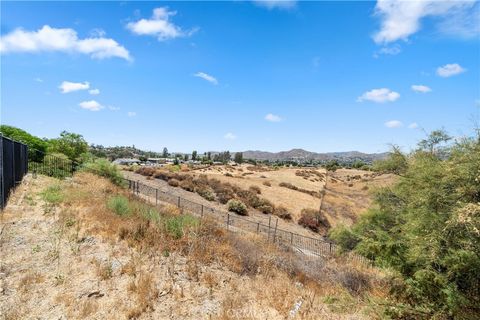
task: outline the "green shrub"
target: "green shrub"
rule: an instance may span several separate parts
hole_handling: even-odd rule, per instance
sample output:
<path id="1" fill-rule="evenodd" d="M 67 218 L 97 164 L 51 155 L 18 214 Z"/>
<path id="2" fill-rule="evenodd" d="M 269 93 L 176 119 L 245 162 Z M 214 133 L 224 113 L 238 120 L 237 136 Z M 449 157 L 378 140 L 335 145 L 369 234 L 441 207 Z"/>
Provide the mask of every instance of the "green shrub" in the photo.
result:
<path id="1" fill-rule="evenodd" d="M 95 161 L 89 162 L 84 164 L 82 170 L 96 174 L 106 178 L 110 180 L 114 184 L 118 186 L 125 186 L 125 181 L 117 166 L 105 159 L 96 159 Z"/>
<path id="2" fill-rule="evenodd" d="M 198 219 L 190 215 L 179 215 L 170 217 L 165 220 L 165 228 L 168 234 L 174 238 L 178 239 L 182 238 L 185 232 L 185 229 L 197 226 L 198 224 Z"/>
<path id="3" fill-rule="evenodd" d="M 155 209 L 150 206 L 146 205 L 141 205 L 139 209 L 139 212 L 142 217 L 150 221 L 155 223 L 159 223 L 160 221 L 160 213 Z"/>
<path id="4" fill-rule="evenodd" d="M 204 198 L 209 201 L 211 201 L 215 200 L 215 196 L 213 191 L 211 188 L 207 187 L 197 187 L 195 190 L 198 194 Z"/>
<path id="5" fill-rule="evenodd" d="M 248 215 L 248 213 L 247 208 L 245 204 L 239 200 L 233 199 L 232 199 L 227 202 L 227 206 L 228 210 L 236 213 L 240 215 Z"/>
<path id="6" fill-rule="evenodd" d="M 118 196 L 111 197 L 107 202 L 107 208 L 111 210 L 116 214 L 120 216 L 126 216 L 130 214 L 131 210 L 128 198 L 125 197 L 120 195 L 116 195 Z"/>

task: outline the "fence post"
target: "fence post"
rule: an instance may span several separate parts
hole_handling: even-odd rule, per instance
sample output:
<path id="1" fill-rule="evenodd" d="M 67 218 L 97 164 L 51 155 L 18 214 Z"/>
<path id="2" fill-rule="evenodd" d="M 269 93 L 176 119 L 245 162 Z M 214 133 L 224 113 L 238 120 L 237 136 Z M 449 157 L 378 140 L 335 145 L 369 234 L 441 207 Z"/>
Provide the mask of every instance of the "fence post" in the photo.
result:
<path id="1" fill-rule="evenodd" d="M 180 208 L 180 196 L 178 196 L 177 205 L 178 208 Z"/>
<path id="2" fill-rule="evenodd" d="M 203 218 L 204 211 L 204 207 L 202 203 L 201 208 L 201 218 Z"/>
<path id="3" fill-rule="evenodd" d="M 276 239 L 276 235 L 278 223 L 278 217 L 276 220 L 274 235 L 273 238 L 273 243 L 275 243 Z"/>
<path id="4" fill-rule="evenodd" d="M 258 235 L 259 231 L 260 222 L 257 222 L 257 230 L 256 231 Z"/>
<path id="5" fill-rule="evenodd" d="M 136 191 L 138 197 L 139 194 L 139 180 L 137 180 L 136 185 Z"/>
<path id="6" fill-rule="evenodd" d="M 269 220 L 268 229 L 267 241 L 269 241 L 270 232 L 271 224 L 271 216 L 269 216 Z"/>
<path id="7" fill-rule="evenodd" d="M 155 188 L 156 194 L 156 202 L 155 203 L 157 207 L 158 205 L 158 190 L 159 189 Z"/>
<path id="8" fill-rule="evenodd" d="M 332 244 L 333 243 L 329 242 L 329 251 L 331 254 L 332 250 Z"/>
<path id="9" fill-rule="evenodd" d="M 229 228 L 230 218 L 230 214 L 227 213 L 227 231 Z"/>
<path id="10" fill-rule="evenodd" d="M 293 245 L 293 232 L 289 232 L 291 233 L 291 245 Z"/>

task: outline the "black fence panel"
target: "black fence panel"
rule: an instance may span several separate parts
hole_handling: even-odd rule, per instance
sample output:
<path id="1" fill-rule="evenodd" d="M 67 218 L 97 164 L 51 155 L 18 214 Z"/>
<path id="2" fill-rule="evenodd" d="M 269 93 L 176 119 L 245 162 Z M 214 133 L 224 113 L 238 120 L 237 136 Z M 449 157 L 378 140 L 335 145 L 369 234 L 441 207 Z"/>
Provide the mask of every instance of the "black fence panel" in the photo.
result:
<path id="1" fill-rule="evenodd" d="M 4 209 L 10 194 L 16 185 L 20 183 L 28 170 L 28 147 L 24 144 L 2 136 L 0 136 L 0 209 Z"/>

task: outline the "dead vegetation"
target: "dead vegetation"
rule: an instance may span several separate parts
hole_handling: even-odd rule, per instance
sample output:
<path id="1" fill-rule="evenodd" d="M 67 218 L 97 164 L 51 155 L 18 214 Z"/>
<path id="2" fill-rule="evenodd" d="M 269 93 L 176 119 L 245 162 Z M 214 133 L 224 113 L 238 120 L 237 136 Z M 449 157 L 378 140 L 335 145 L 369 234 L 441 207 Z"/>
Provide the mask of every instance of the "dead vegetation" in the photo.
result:
<path id="1" fill-rule="evenodd" d="M 278 248 L 256 236 L 231 233 L 219 228 L 212 220 L 200 220 L 182 213 L 170 206 L 152 207 L 105 180 L 90 174 L 77 174 L 71 181 L 36 180 L 32 196 L 36 203 L 24 200 L 21 211 L 8 207 L 2 218 L 2 226 L 8 225 L 7 231 L 2 234 L 2 286 L 4 294 L 0 300 L 0 312 L 10 318 L 38 317 L 55 318 L 137 318 L 234 319 L 285 319 L 352 318 L 370 318 L 369 300 L 384 295 L 387 282 L 377 271 L 339 259 L 324 260 L 309 258 L 291 250 Z M 61 198 L 47 211 L 43 210 L 42 203 Z M 21 266 L 30 272 L 26 274 L 14 266 Z M 50 188 L 53 184 L 61 187 Z"/>

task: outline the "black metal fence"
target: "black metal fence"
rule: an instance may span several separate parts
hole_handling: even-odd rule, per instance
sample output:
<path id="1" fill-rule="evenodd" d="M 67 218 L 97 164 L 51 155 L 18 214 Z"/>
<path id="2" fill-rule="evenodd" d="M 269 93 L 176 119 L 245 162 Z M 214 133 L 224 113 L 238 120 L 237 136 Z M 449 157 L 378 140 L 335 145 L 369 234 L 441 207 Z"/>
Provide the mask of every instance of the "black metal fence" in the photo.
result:
<path id="1" fill-rule="evenodd" d="M 7 202 L 9 195 L 16 185 L 20 183 L 28 170 L 28 153 L 29 151 L 27 145 L 0 135 L 0 210 L 4 208 Z"/>
<path id="2" fill-rule="evenodd" d="M 29 152 L 29 156 L 28 167 L 30 172 L 34 175 L 41 174 L 58 178 L 63 178 L 67 177 L 72 176 L 76 169 L 77 165 L 65 156 L 61 155 L 49 154 L 43 153 L 42 151 L 31 149 Z"/>
<path id="3" fill-rule="evenodd" d="M 253 220 L 249 218 L 203 205 L 172 194 L 134 180 L 126 179 L 125 180 L 129 190 L 139 197 L 152 203 L 158 205 L 162 202 L 173 204 L 184 211 L 202 218 L 210 217 L 217 221 L 221 221 L 222 225 L 229 230 L 241 232 L 252 232 L 264 236 L 269 241 L 281 246 L 286 246 L 294 249 L 308 256 L 330 257 L 342 254 L 352 261 L 359 262 L 367 266 L 371 266 L 371 261 L 362 256 L 352 252 L 346 253 L 342 253 L 339 247 L 334 243 L 328 239 L 311 237 L 302 235 L 289 231 L 278 228 L 278 218 L 272 219 L 271 215 L 263 222 Z"/>

